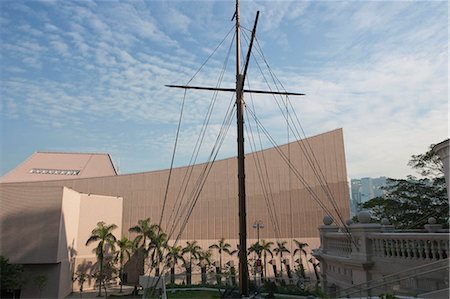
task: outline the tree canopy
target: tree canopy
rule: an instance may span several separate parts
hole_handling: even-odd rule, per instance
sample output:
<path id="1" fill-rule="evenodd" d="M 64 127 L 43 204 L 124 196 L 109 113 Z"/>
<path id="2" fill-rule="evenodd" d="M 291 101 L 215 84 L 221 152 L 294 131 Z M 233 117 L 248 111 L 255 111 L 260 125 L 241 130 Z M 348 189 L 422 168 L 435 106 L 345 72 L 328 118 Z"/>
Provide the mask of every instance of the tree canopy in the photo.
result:
<path id="1" fill-rule="evenodd" d="M 386 187 L 383 187 L 386 193 L 384 197 L 377 197 L 362 204 L 362 208 L 371 210 L 373 216 L 376 221 L 386 217 L 396 228 L 405 229 L 422 228 L 430 216 L 436 218 L 437 222 L 448 228 L 449 212 L 448 200 L 442 163 L 437 155 L 431 148 L 425 154 L 413 155 L 408 165 L 419 172 L 422 178 L 418 178 L 410 175 L 405 179 L 398 179 L 388 178 Z"/>

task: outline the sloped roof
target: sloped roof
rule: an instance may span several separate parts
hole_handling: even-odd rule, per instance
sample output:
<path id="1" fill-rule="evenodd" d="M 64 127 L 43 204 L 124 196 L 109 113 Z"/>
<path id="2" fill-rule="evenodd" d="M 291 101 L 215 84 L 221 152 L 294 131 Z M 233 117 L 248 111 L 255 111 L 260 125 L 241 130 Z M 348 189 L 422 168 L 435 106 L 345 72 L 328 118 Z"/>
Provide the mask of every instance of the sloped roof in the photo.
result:
<path id="1" fill-rule="evenodd" d="M 103 153 L 78 153 L 56 152 L 36 152 L 15 168 L 0 178 L 0 183 L 13 182 L 47 181 L 79 178 L 85 178 L 117 175 L 116 171 L 109 154 Z"/>

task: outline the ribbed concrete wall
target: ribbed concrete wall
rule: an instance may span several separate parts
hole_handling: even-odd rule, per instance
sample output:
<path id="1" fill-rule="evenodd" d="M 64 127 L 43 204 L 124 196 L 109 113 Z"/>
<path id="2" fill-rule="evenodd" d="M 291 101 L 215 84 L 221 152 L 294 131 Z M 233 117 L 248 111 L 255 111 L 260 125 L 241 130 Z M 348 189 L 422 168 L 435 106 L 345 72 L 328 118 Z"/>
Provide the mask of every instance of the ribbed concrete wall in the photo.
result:
<path id="1" fill-rule="evenodd" d="M 272 196 L 269 204 L 277 216 L 282 238 L 311 238 L 318 237 L 317 227 L 321 224 L 322 217 L 326 214 L 313 199 L 305 187 L 288 168 L 274 148 L 246 155 L 246 177 L 248 233 L 251 239 L 256 239 L 256 230 L 251 229 L 251 224 L 256 220 L 262 220 L 266 227 L 261 232 L 261 238 L 271 239 L 276 237 L 274 226 L 269 215 L 267 204 L 264 198 L 260 181 L 255 165 L 265 161 L 268 171 L 263 173 L 263 184 L 270 189 Z M 57 186 L 67 186 L 79 192 L 123 197 L 123 234 L 128 236 L 128 228 L 136 224 L 137 220 L 150 217 L 153 222 L 158 222 L 161 214 L 168 170 L 94 178 L 51 181 L 0 184 L 8 190 L 8 194 L 2 192 L 2 217 L 10 217 L 8 210 L 3 209 L 5 197 L 8 204 L 15 201 L 18 206 L 33 202 L 30 212 L 38 213 L 47 202 L 58 201 L 60 207 L 60 198 L 57 194 L 49 196 L 45 193 L 51 190 L 58 190 Z M 237 162 L 235 157 L 215 162 L 181 239 L 189 239 L 216 240 L 223 237 L 227 239 L 238 239 L 237 189 Z M 344 218 L 349 217 L 349 201 L 343 137 L 341 128 L 333 131 L 312 137 L 305 141 L 291 143 L 280 148 L 286 154 L 289 148 L 291 160 L 304 179 L 325 205 L 331 207 L 312 169 L 309 165 L 302 149 L 310 146 L 318 165 L 328 184 L 338 207 Z M 162 226 L 167 232 L 174 222 L 168 219 L 171 212 L 180 205 L 175 202 L 187 168 L 181 167 L 173 170 Z M 200 164 L 193 167 L 192 182 L 196 180 L 204 165 Z M 186 194 L 190 194 L 193 183 L 188 186 Z M 16 240 L 2 240 L 15 244 Z M 174 231 L 179 232 L 179 227 Z"/>
<path id="2" fill-rule="evenodd" d="M 20 185 L 6 185 L 0 184 L 0 254 L 5 255 L 13 263 L 33 264 L 36 263 L 58 263 L 59 234 L 63 188 L 58 186 L 30 186 L 24 187 Z"/>

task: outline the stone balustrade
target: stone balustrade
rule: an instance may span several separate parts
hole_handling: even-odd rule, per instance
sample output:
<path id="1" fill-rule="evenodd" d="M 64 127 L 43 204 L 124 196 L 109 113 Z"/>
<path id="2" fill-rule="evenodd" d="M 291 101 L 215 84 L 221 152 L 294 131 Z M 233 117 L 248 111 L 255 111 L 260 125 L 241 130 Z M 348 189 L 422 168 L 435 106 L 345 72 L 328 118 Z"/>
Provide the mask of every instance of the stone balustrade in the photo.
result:
<path id="1" fill-rule="evenodd" d="M 358 223 L 347 222 L 347 228 L 341 228 L 333 224 L 332 218 L 327 215 L 324 219 L 324 225 L 319 226 L 321 246 L 313 250 L 313 254 L 321 263 L 322 288 L 332 297 L 342 295 L 343 290 L 358 290 L 359 295 L 389 292 L 413 296 L 440 289 L 448 285 L 448 265 L 449 239 L 448 230 L 443 230 L 441 224 L 436 224 L 436 220 L 431 217 L 422 232 L 400 231 L 396 230 L 386 219 L 382 220 L 381 224 L 372 222 L 369 213 L 364 211 L 358 215 Z M 386 278 L 392 276 L 389 280 L 391 286 L 383 286 L 384 282 L 389 282 Z M 441 262 L 445 264 L 441 268 L 434 266 Z M 389 291 L 389 287 L 395 288 Z"/>
<path id="2" fill-rule="evenodd" d="M 372 254 L 377 257 L 390 258 L 425 260 L 433 261 L 448 258 L 449 242 L 448 234 L 438 233 L 386 233 L 373 233 L 369 236 L 372 246 Z"/>
<path id="3" fill-rule="evenodd" d="M 345 257 L 350 257 L 352 252 L 351 240 L 347 234 L 339 233 L 331 233 L 326 236 L 327 240 L 327 246 L 326 250 L 328 254 L 336 256 Z"/>

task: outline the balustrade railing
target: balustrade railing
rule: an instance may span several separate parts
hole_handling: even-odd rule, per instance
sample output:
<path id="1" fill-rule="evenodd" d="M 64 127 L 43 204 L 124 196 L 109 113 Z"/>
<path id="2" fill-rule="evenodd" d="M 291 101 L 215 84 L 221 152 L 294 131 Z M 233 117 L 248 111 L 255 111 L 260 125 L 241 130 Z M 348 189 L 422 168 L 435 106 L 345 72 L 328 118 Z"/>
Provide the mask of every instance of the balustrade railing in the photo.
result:
<path id="1" fill-rule="evenodd" d="M 372 246 L 372 254 L 377 257 L 393 258 L 414 259 L 427 260 L 431 261 L 445 259 L 448 257 L 449 245 L 449 235 L 444 233 L 422 233 L 418 234 L 406 233 L 373 233 L 369 235 Z"/>
<path id="2" fill-rule="evenodd" d="M 358 214 L 358 223 L 354 224 L 350 221 L 347 228 L 350 234 L 341 232 L 338 226 L 334 225 L 331 217 L 325 215 L 323 223 L 319 228 L 321 241 L 321 247 L 313 251 L 313 256 L 320 260 L 324 291 L 332 296 L 370 296 L 371 294 L 392 293 L 417 296 L 428 292 L 446 292 L 448 298 L 449 242 L 449 236 L 448 229 L 443 229 L 443 224 L 437 224 L 434 217 L 429 218 L 424 230 L 416 231 L 399 231 L 389 224 L 388 219 L 383 219 L 380 224 L 372 222 L 370 215 L 367 211 L 363 211 Z M 373 277 L 382 277 L 382 279 L 368 281 Z M 350 276 L 340 275 L 350 272 Z M 361 283 L 354 285 L 354 280 Z M 347 289 L 348 285 L 353 285 Z"/>
<path id="3" fill-rule="evenodd" d="M 326 246 L 324 249 L 326 250 L 327 254 L 334 255 L 342 257 L 350 257 L 352 252 L 351 241 L 349 235 L 341 233 L 328 233 L 326 239 Z"/>

